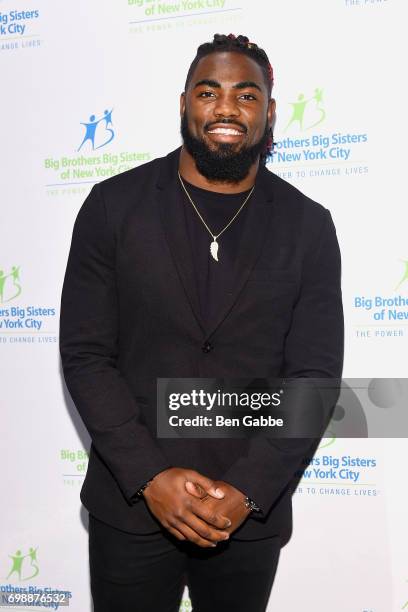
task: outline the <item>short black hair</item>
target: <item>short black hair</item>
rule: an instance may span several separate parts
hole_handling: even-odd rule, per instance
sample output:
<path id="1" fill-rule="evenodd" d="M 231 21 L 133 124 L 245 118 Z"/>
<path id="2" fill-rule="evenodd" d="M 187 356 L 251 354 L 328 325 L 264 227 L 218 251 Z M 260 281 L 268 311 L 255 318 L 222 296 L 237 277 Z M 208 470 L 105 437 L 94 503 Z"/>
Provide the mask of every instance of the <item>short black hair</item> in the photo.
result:
<path id="1" fill-rule="evenodd" d="M 187 74 L 185 85 L 185 91 L 191 79 L 193 73 L 199 61 L 204 57 L 213 53 L 220 52 L 232 52 L 241 53 L 254 60 L 262 69 L 269 96 L 270 97 L 273 85 L 273 70 L 268 58 L 266 52 L 255 43 L 249 41 L 249 38 L 243 35 L 236 36 L 233 34 L 226 35 L 222 34 L 215 34 L 212 42 L 207 42 L 202 44 L 198 47 L 196 55 L 191 64 Z"/>

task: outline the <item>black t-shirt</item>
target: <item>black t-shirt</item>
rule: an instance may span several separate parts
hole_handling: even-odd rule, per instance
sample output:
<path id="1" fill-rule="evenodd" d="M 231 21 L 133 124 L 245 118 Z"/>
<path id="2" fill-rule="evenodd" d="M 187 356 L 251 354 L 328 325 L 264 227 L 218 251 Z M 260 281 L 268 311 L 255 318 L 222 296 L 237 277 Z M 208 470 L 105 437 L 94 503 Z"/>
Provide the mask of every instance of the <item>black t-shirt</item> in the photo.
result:
<path id="1" fill-rule="evenodd" d="M 251 197 L 233 222 L 217 240 L 219 246 L 218 251 L 218 261 L 214 260 L 210 252 L 210 245 L 213 239 L 196 212 L 180 184 L 181 197 L 183 198 L 186 222 L 196 276 L 197 286 L 200 301 L 201 313 L 204 322 L 208 322 L 218 310 L 230 282 L 233 270 L 233 266 L 236 258 L 248 208 L 251 204 Z M 234 194 L 228 194 L 209 191 L 197 187 L 183 180 L 186 188 L 198 210 L 213 234 L 217 235 L 229 222 L 242 205 L 250 190 Z"/>

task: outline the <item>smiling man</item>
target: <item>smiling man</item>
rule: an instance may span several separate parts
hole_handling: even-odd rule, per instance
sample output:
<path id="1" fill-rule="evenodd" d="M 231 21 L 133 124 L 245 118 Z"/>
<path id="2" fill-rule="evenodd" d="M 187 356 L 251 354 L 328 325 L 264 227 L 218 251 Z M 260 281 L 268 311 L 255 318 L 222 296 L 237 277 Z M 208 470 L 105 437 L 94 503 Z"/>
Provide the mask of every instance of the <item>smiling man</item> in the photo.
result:
<path id="1" fill-rule="evenodd" d="M 330 213 L 264 167 L 271 151 L 275 103 L 271 96 L 274 74 L 265 52 L 243 36 L 214 35 L 214 41 L 201 45 L 190 67 L 180 102 L 182 147 L 163 157 L 95 185 L 76 218 L 62 295 L 60 344 L 63 370 L 68 389 L 92 439 L 89 467 L 80 497 L 89 512 L 89 545 L 92 594 L 95 612 L 177 612 L 186 583 L 195 610 L 205 612 L 250 610 L 260 612 L 266 609 L 282 547 L 291 535 L 291 498 L 303 460 L 314 452 L 319 439 L 270 440 L 266 438 L 170 439 L 157 437 L 156 378 L 340 378 L 344 351 L 339 249 Z"/>

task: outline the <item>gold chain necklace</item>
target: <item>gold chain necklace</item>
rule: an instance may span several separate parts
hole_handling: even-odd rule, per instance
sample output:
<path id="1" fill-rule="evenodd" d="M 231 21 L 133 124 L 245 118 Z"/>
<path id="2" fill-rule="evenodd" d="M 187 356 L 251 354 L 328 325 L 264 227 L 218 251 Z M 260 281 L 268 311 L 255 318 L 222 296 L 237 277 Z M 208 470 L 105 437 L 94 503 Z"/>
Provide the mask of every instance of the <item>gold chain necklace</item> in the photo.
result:
<path id="1" fill-rule="evenodd" d="M 184 191 L 195 210 L 200 219 L 210 234 L 213 240 L 210 245 L 210 252 L 214 260 L 218 261 L 218 251 L 219 245 L 217 240 L 223 233 L 232 223 L 241 211 L 244 206 L 247 202 L 254 191 L 255 185 L 251 188 L 249 193 L 246 197 L 242 205 L 224 228 L 216 235 L 212 232 L 204 220 L 202 216 L 198 210 L 186 188 L 179 172 L 178 171 L 178 176 Z"/>

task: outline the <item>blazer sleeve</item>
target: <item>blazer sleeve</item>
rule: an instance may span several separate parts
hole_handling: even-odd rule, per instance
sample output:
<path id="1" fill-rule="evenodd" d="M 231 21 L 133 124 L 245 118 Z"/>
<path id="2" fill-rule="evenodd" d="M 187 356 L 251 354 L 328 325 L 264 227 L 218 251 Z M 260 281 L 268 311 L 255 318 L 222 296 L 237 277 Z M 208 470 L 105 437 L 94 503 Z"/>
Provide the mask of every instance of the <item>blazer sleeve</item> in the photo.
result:
<path id="1" fill-rule="evenodd" d="M 324 217 L 319 233 L 308 253 L 304 256 L 300 294 L 294 307 L 291 325 L 284 345 L 284 364 L 281 372 L 284 378 L 299 379 L 325 379 L 329 391 L 323 393 L 321 414 L 326 416 L 326 427 L 330 420 L 339 394 L 339 380 L 342 374 L 344 342 L 344 330 L 341 285 L 341 259 L 335 228 L 329 211 L 323 208 Z M 248 453 L 232 465 L 221 479 L 231 484 L 255 501 L 261 510 L 255 516 L 265 516 L 271 509 L 299 471 L 305 458 L 314 454 L 321 438 L 271 438 L 264 436 L 250 439 Z M 305 385 L 305 393 L 303 397 L 300 380 L 296 399 L 310 403 L 310 386 Z M 332 385 L 328 379 L 336 381 Z M 321 429 L 323 435 L 325 427 Z"/>
<path id="2" fill-rule="evenodd" d="M 83 204 L 75 221 L 61 299 L 60 332 L 60 351 L 65 381 L 74 403 L 91 437 L 93 446 L 110 470 L 128 502 L 135 503 L 134 493 L 148 480 L 156 474 L 170 466 L 144 424 L 140 420 L 140 410 L 117 366 L 118 350 L 118 301 L 115 270 L 115 242 L 114 231 L 109 225 L 100 186 L 96 184 Z"/>

